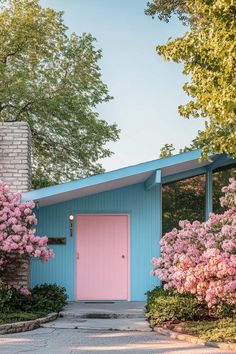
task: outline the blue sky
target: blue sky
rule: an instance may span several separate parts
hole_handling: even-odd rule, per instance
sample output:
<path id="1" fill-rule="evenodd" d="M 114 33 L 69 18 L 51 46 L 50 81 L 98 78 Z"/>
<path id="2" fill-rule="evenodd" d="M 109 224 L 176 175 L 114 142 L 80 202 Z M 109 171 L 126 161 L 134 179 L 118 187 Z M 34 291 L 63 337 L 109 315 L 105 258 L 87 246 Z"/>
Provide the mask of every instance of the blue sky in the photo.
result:
<path id="1" fill-rule="evenodd" d="M 144 15 L 146 0 L 41 0 L 41 5 L 55 8 L 65 12 L 64 18 L 69 30 L 78 34 L 88 32 L 97 38 L 97 47 L 103 49 L 103 58 L 100 63 L 102 70 L 103 81 L 108 85 L 110 94 L 115 97 L 113 101 L 99 106 L 98 110 L 101 117 L 109 122 L 116 122 L 121 130 L 120 141 L 108 145 L 114 153 L 112 157 L 103 161 L 103 166 L 109 170 L 158 158 L 160 149 L 165 143 L 173 143 L 177 149 L 189 144 L 196 135 L 198 130 L 203 128 L 203 120 L 189 119 L 179 117 L 177 106 L 188 100 L 182 89 L 183 84 L 187 81 L 187 77 L 182 74 L 182 68 L 180 64 L 165 62 L 155 52 L 155 45 L 165 43 L 169 37 L 175 37 L 182 34 L 187 30 L 176 19 L 167 24 Z"/>

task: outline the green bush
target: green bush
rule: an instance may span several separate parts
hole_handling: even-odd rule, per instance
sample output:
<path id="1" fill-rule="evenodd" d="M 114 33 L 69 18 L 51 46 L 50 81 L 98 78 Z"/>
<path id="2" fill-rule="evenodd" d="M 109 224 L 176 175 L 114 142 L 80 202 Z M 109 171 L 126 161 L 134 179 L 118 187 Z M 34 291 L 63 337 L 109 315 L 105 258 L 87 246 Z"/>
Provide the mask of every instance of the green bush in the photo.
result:
<path id="1" fill-rule="evenodd" d="M 67 296 L 66 291 L 64 287 L 61 287 L 55 284 L 43 284 L 33 288 L 31 291 L 31 297 L 33 301 L 33 303 L 31 306 L 31 310 L 33 309 L 37 311 L 58 312 L 62 310 L 65 305 L 67 301 Z"/>
<path id="2" fill-rule="evenodd" d="M 26 307 L 30 306 L 32 300 L 31 297 L 23 295 L 16 288 L 10 287 L 12 288 L 6 288 L 2 283 L 0 286 L 0 313 L 4 313 L 13 312 L 20 310 L 20 311 L 24 309 Z"/>
<path id="3" fill-rule="evenodd" d="M 235 314 L 235 305 L 226 304 L 222 304 L 222 306 L 220 307 L 213 307 L 210 311 L 211 317 L 215 318 L 216 319 L 220 319 L 233 317 Z"/>
<path id="4" fill-rule="evenodd" d="M 152 325 L 160 324 L 167 321 L 173 321 L 180 320 L 178 321 L 194 320 L 203 319 L 208 317 L 208 310 L 206 304 L 200 304 L 197 300 L 195 296 L 190 294 L 184 294 L 174 293 L 166 291 L 158 287 L 147 293 L 147 299 L 146 314 L 150 321 Z"/>
<path id="5" fill-rule="evenodd" d="M 58 312 L 62 310 L 66 303 L 67 297 L 65 288 L 59 286 L 55 284 L 44 284 L 34 287 L 31 291 L 31 295 L 27 296 L 20 293 L 20 291 L 14 288 L 9 289 L 0 284 L 0 313 L 12 313 L 20 311 L 23 312 L 33 312 L 42 314 L 46 314 L 52 312 Z"/>

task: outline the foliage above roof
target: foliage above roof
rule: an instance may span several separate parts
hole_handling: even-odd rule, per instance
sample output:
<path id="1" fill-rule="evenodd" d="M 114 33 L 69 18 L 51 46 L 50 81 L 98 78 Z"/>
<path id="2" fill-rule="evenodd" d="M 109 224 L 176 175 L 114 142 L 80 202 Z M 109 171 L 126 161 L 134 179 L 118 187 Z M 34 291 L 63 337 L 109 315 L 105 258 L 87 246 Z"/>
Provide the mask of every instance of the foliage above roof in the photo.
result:
<path id="1" fill-rule="evenodd" d="M 96 111 L 96 106 L 111 99 L 107 87 L 101 79 L 101 73 L 98 63 L 102 55 L 101 50 L 95 49 L 95 39 L 89 34 L 84 34 L 80 37 L 73 33 L 69 37 L 61 12 L 57 12 L 50 8 L 42 8 L 37 0 L 6 0 L 0 2 L 0 45 L 1 49 L 0 58 L 0 121 L 27 121 L 31 129 L 33 146 L 33 183 L 35 188 L 44 186 L 103 172 L 103 168 L 98 160 L 111 155 L 111 151 L 105 146 L 107 142 L 117 140 L 119 131 L 114 123 L 110 125 L 99 117 Z"/>
<path id="2" fill-rule="evenodd" d="M 184 68 L 182 72 L 188 76 L 188 82 L 184 85 L 183 89 L 192 99 L 184 106 L 179 106 L 179 112 L 183 117 L 206 118 L 205 130 L 199 133 L 197 138 L 193 142 L 193 148 L 202 148 L 202 153 L 204 158 L 211 153 L 227 153 L 234 157 L 236 157 L 236 77 L 236 67 L 235 63 L 236 59 L 236 6 L 234 1 L 226 0 L 211 1 L 199 0 L 154 0 L 150 2 L 146 13 L 153 16 L 157 15 L 159 19 L 168 21 L 173 14 L 177 14 L 182 21 L 187 21 L 189 26 L 185 35 L 174 40 L 170 39 L 166 45 L 157 45 L 157 51 L 159 55 L 163 56 L 165 60 L 172 60 L 177 63 L 183 63 Z"/>

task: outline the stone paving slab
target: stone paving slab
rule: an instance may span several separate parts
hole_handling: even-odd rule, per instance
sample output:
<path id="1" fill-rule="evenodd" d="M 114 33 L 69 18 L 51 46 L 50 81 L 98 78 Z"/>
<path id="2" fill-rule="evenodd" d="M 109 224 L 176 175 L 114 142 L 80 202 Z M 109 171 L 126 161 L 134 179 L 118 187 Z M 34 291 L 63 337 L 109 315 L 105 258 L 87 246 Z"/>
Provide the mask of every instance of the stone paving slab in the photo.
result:
<path id="1" fill-rule="evenodd" d="M 228 350 L 234 353 L 236 353 L 236 344 L 234 343 L 211 342 L 208 342 L 205 340 L 196 336 L 177 332 L 175 331 L 160 327 L 161 326 L 156 326 L 153 328 L 155 332 L 169 337 L 173 339 L 176 339 L 195 344 L 200 344 L 209 347 L 214 347 L 223 350 Z"/>
<path id="2" fill-rule="evenodd" d="M 105 303 L 101 302 L 70 302 L 66 305 L 64 310 L 60 313 L 63 317 L 70 318 L 143 318 L 144 314 L 145 302 L 139 301 L 141 302 L 128 302 L 109 302 Z"/>
<path id="3" fill-rule="evenodd" d="M 133 331 L 150 332 L 151 330 L 148 322 L 143 319 L 136 318 L 114 319 L 74 319 L 74 320 L 63 318 L 58 319 L 58 320 L 41 325 L 44 328 L 68 329 L 75 329 L 84 330 L 99 331 L 103 330 L 108 331 Z"/>
<path id="4" fill-rule="evenodd" d="M 153 332 L 126 332 L 108 332 L 104 331 L 98 332 L 85 332 L 73 329 L 59 329 L 42 328 L 29 332 L 19 333 L 0 336 L 0 353 L 3 354 L 98 354 L 102 353 L 107 354 L 228 354 L 233 352 L 224 351 L 214 348 L 207 348 L 201 345 L 187 343 L 171 339 Z"/>
<path id="5" fill-rule="evenodd" d="M 103 304 L 93 304 L 71 303 L 65 308 L 64 317 L 50 323 L 43 324 L 44 328 L 40 328 L 29 332 L 0 335 L 0 354 L 98 354 L 102 353 L 107 354 L 225 354 L 233 352 L 221 350 L 217 348 L 208 348 L 199 344 L 183 342 L 152 332 L 147 321 L 145 321 L 143 310 L 144 308 L 144 303 L 127 303 Z M 97 314 L 119 314 L 124 317 L 102 319 L 96 318 L 80 318 L 88 313 Z M 74 313 L 78 316 L 71 317 L 69 313 Z M 131 313 L 132 317 L 128 317 Z"/>

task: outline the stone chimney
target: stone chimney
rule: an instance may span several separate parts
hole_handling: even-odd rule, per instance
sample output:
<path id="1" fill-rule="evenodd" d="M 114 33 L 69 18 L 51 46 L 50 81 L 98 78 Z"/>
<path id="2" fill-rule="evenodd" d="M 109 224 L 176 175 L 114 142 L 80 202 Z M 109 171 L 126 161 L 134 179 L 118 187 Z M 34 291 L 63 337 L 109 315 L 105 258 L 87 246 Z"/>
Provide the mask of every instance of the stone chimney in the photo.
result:
<path id="1" fill-rule="evenodd" d="M 0 122 L 0 180 L 4 181 L 8 185 L 12 192 L 23 192 L 27 191 L 31 189 L 31 133 L 28 124 L 25 122 Z"/>
<path id="2" fill-rule="evenodd" d="M 29 126 L 26 122 L 0 122 L 0 180 L 4 181 L 9 187 L 12 192 L 24 192 L 31 189 L 31 134 Z M 29 281 L 29 270 L 21 266 L 28 263 L 24 260 L 26 259 L 13 258 L 13 262 L 9 266 L 7 270 L 6 281 L 9 285 L 16 287 L 22 287 L 20 286 L 28 287 Z"/>

